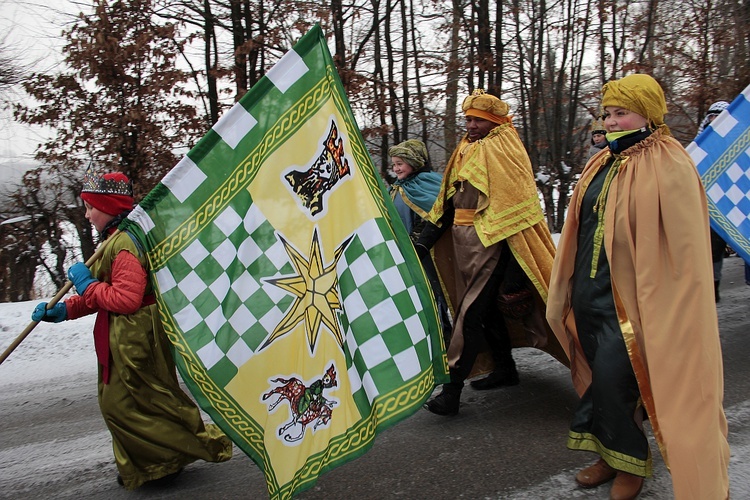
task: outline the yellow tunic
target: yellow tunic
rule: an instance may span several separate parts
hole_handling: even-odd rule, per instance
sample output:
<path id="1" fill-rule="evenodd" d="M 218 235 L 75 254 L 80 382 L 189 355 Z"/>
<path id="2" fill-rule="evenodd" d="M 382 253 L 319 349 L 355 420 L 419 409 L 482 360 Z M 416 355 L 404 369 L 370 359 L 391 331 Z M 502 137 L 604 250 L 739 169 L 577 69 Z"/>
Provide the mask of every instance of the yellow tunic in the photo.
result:
<path id="1" fill-rule="evenodd" d="M 624 159 L 609 188 L 604 215 L 603 248 L 610 264 L 612 289 L 618 318 L 645 407 L 662 455 L 672 475 L 676 499 L 724 499 L 728 497 L 728 461 L 727 424 L 723 409 L 723 370 L 713 290 L 707 207 L 704 189 L 692 160 L 680 144 L 658 129 L 651 136 L 623 152 Z M 578 339 L 571 304 L 570 287 L 575 261 L 581 200 L 592 178 L 611 153 L 605 150 L 592 158 L 584 170 L 571 198 L 569 211 L 558 246 L 550 284 L 546 317 L 571 361 L 571 372 L 575 388 L 581 396 L 591 382 L 591 372 Z"/>
<path id="2" fill-rule="evenodd" d="M 118 470 L 127 489 L 134 489 L 147 481 L 164 477 L 199 459 L 212 462 L 222 462 L 232 457 L 232 443 L 214 424 L 204 425 L 198 408 L 179 386 L 169 342 L 162 327 L 156 303 L 143 307 L 133 314 L 109 314 L 109 342 L 111 355 L 109 384 L 104 384 L 99 376 L 98 395 L 101 412 L 112 437 L 113 450 Z M 92 275 L 106 281 L 111 275 L 112 262 L 121 251 L 127 251 L 138 257 L 145 268 L 146 262 L 127 233 L 121 232 L 112 236 L 101 259 L 92 266 Z"/>

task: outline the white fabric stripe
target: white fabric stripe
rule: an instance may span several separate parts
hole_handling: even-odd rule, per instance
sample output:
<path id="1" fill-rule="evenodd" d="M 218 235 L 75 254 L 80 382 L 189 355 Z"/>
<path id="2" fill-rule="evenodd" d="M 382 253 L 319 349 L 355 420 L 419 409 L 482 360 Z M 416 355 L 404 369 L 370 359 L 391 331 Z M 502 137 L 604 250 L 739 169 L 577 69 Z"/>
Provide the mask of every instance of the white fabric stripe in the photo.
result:
<path id="1" fill-rule="evenodd" d="M 213 130 L 220 135 L 223 140 L 234 150 L 239 143 L 254 127 L 258 122 L 240 103 L 236 103 L 228 112 L 223 115 L 213 127 Z"/>
<path id="2" fill-rule="evenodd" d="M 412 347 L 393 356 L 393 359 L 401 376 L 404 381 L 409 380 L 416 376 L 420 373 L 420 366 L 419 357 L 417 354 L 416 350 L 412 345 Z"/>
<path id="3" fill-rule="evenodd" d="M 196 353 L 203 363 L 206 369 L 210 369 L 224 357 L 224 354 L 218 346 L 213 340 L 207 344 L 203 347 L 197 350 Z"/>
<path id="4" fill-rule="evenodd" d="M 278 88 L 280 92 L 284 93 L 309 70 L 304 61 L 294 50 L 290 50 L 270 69 L 266 75 L 271 82 Z"/>
<path id="5" fill-rule="evenodd" d="M 169 268 L 165 267 L 155 273 L 159 291 L 162 295 L 176 286 L 176 281 Z"/>
<path id="6" fill-rule="evenodd" d="M 691 142 L 686 149 L 688 153 L 691 157 L 696 165 L 700 164 L 707 156 L 709 154 L 705 150 L 699 147 L 695 142 Z"/>
<path id="7" fill-rule="evenodd" d="M 137 224 L 142 230 L 145 234 L 155 227 L 155 225 L 153 221 L 144 209 L 139 205 L 137 205 L 129 215 L 128 218 Z"/>
<path id="8" fill-rule="evenodd" d="M 161 181 L 172 193 L 181 204 L 204 182 L 207 176 L 198 167 L 188 156 L 184 156 L 178 163 Z"/>
<path id="9" fill-rule="evenodd" d="M 726 137 L 733 128 L 739 123 L 738 120 L 725 110 L 725 111 L 720 114 L 709 126 L 715 130 L 721 137 Z"/>

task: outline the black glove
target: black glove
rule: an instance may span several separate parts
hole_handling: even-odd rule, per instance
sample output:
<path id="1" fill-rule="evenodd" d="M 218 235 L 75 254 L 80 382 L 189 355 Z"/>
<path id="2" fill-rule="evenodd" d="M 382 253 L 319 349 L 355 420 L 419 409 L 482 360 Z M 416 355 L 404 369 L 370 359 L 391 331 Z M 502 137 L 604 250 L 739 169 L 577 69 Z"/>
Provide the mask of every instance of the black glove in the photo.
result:
<path id="1" fill-rule="evenodd" d="M 417 255 L 420 260 L 421 261 L 428 257 L 430 253 L 430 250 L 422 244 L 418 242 L 413 244 Z"/>

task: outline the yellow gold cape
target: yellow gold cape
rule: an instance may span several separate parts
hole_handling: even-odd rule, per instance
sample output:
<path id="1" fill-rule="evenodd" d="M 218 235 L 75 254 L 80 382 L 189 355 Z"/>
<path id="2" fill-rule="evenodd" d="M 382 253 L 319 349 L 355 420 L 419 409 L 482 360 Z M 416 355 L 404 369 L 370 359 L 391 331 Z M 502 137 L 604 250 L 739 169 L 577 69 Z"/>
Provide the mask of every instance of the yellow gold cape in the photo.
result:
<path id="1" fill-rule="evenodd" d="M 727 423 L 723 409 L 723 371 L 713 287 L 707 206 L 704 190 L 693 162 L 683 147 L 661 129 L 621 154 L 626 157 L 610 187 L 605 209 L 604 246 L 610 264 L 612 288 L 618 317 L 646 410 L 664 460 L 671 473 L 676 499 L 728 499 L 728 462 Z M 547 304 L 547 320 L 570 358 L 573 383 L 580 396 L 591 382 L 591 372 L 578 339 L 571 305 L 570 288 L 576 256 L 580 205 L 589 183 L 611 153 L 606 149 L 589 160 L 570 200 L 570 207 L 557 249 Z"/>
<path id="2" fill-rule="evenodd" d="M 545 351 L 567 366 L 568 358 L 544 319 L 544 313 L 555 248 L 540 205 L 532 167 L 525 149 L 512 124 L 506 123 L 493 128 L 485 138 L 470 143 L 465 136 L 452 155 L 445 172 L 440 191 L 428 217 L 438 225 L 448 202 L 464 182 L 469 183 L 479 191 L 477 207 L 473 217 L 473 224 L 481 243 L 487 248 L 505 239 L 533 287 L 536 306 L 533 314 L 522 321 L 505 318 L 513 347 L 534 347 Z M 458 304 L 460 298 L 455 286 L 455 257 L 449 237 L 441 239 L 434 249 L 435 261 L 446 289 L 446 294 L 452 306 Z M 492 366 L 489 356 L 483 354 L 477 361 L 471 376 L 490 371 Z M 453 349 L 449 348 L 449 361 L 456 356 Z"/>

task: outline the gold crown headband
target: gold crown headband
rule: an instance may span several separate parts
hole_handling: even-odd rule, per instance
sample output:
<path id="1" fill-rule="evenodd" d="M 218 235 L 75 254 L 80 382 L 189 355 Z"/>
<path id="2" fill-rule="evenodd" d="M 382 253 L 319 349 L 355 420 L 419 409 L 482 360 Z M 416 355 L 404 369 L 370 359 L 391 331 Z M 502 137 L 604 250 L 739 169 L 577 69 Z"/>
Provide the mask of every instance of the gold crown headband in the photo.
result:
<path id="1" fill-rule="evenodd" d="M 84 175 L 82 193 L 95 193 L 100 194 L 133 196 L 133 184 L 131 180 L 115 179 L 107 179 L 102 175 L 95 174 L 89 167 Z"/>

